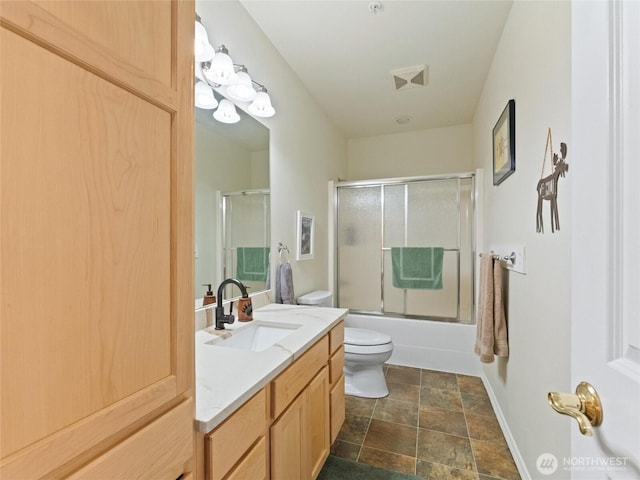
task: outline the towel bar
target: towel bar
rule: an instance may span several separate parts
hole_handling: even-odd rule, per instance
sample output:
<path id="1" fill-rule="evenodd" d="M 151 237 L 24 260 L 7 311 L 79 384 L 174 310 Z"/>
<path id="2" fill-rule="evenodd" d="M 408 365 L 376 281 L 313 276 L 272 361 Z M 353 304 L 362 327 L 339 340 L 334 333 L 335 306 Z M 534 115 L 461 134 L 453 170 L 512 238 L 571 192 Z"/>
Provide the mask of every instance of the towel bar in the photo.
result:
<path id="1" fill-rule="evenodd" d="M 510 255 L 498 255 L 493 252 L 491 252 L 495 257 L 496 259 L 500 261 L 504 261 L 513 265 L 516 263 L 516 253 L 512 251 Z M 478 255 L 482 258 L 482 253 Z"/>

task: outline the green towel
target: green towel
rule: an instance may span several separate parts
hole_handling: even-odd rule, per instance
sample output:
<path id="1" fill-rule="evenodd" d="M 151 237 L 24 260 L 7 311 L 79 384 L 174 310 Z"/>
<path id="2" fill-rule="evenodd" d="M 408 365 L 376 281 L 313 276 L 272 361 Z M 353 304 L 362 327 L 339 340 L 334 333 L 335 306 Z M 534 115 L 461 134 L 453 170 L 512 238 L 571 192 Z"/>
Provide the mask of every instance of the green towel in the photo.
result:
<path id="1" fill-rule="evenodd" d="M 239 247 L 236 249 L 237 259 L 237 263 L 236 276 L 238 280 L 245 281 L 252 281 L 265 282 L 268 276 L 269 262 L 269 255 L 270 249 L 267 247 Z"/>
<path id="2" fill-rule="evenodd" d="M 393 286 L 397 288 L 406 289 L 442 289 L 442 273 L 444 249 L 440 247 L 392 247 L 391 251 L 393 271 Z"/>

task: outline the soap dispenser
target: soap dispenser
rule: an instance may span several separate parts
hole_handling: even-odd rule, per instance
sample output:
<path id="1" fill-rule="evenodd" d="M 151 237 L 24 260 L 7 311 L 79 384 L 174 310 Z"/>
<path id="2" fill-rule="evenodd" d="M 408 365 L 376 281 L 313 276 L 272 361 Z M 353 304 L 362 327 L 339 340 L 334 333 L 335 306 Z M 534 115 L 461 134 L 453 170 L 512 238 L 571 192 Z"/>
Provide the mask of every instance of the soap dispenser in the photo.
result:
<path id="1" fill-rule="evenodd" d="M 203 298 L 203 307 L 212 304 L 216 303 L 216 298 L 212 290 L 212 284 L 203 284 L 203 286 L 207 287 L 207 290 L 205 295 Z"/>
<path id="2" fill-rule="evenodd" d="M 253 311 L 251 298 L 247 295 L 243 295 L 238 301 L 238 321 L 245 322 L 252 321 L 253 317 L 252 313 Z"/>
<path id="3" fill-rule="evenodd" d="M 216 297 L 213 293 L 211 284 L 203 284 L 207 289 L 205 296 L 203 298 L 203 307 L 216 303 Z M 205 310 L 206 322 L 206 326 L 208 327 L 213 325 L 213 308 L 208 308 Z"/>

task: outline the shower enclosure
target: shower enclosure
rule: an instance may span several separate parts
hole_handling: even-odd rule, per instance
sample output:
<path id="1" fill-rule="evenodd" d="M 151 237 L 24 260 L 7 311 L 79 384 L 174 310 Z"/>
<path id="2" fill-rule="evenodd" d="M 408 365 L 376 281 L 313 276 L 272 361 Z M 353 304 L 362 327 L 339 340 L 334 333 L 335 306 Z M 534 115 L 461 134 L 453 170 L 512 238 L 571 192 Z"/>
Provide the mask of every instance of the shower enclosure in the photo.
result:
<path id="1" fill-rule="evenodd" d="M 222 193 L 222 228 L 223 278 L 235 278 L 239 280 L 253 293 L 266 290 L 269 277 L 270 213 L 270 190 L 253 190 L 251 191 Z M 239 292 L 230 288 L 225 288 L 224 299 L 236 297 Z"/>
<path id="2" fill-rule="evenodd" d="M 359 313 L 470 324 L 474 322 L 474 206 L 475 188 L 474 173 L 456 175 L 424 177 L 357 182 L 341 182 L 336 184 L 336 290 L 338 306 Z M 428 247 L 443 248 L 441 288 L 398 288 L 393 285 L 392 247 Z"/>

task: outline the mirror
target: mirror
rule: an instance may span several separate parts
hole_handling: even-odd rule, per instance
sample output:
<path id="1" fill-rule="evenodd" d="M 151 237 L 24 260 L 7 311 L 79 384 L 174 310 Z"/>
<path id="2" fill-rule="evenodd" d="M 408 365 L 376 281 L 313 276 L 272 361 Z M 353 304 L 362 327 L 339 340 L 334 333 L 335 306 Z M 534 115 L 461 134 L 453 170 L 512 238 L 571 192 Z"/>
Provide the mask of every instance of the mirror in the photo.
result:
<path id="1" fill-rule="evenodd" d="M 203 306 L 200 300 L 206 293 L 205 284 L 211 284 L 214 291 L 224 278 L 237 278 L 248 287 L 250 295 L 267 289 L 270 236 L 269 153 L 269 129 L 239 108 L 240 122 L 233 124 L 220 123 L 212 117 L 212 111 L 195 108 L 195 289 L 196 307 Z M 228 287 L 223 299 L 239 297 L 240 291 Z"/>

